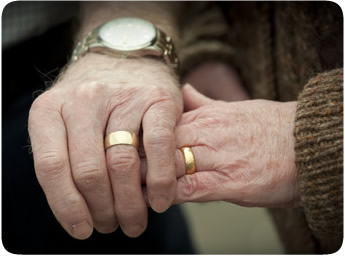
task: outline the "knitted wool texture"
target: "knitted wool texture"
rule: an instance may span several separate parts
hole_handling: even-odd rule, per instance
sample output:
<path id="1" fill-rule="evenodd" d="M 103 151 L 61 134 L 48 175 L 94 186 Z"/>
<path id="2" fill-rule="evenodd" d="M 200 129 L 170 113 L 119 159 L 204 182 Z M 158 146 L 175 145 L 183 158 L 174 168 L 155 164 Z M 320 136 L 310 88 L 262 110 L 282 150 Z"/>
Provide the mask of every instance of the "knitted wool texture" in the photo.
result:
<path id="1" fill-rule="evenodd" d="M 298 172 L 299 188 L 301 197 L 301 201 L 308 223 L 316 238 L 322 242 L 321 246 L 325 251 L 330 252 L 334 251 L 339 248 L 342 241 L 343 233 L 343 127 L 343 69 L 338 69 L 333 71 L 321 74 L 313 78 L 309 81 L 300 95 L 297 107 L 297 112 L 295 124 L 295 137 L 296 165 Z"/>
<path id="2" fill-rule="evenodd" d="M 238 71 L 244 85 L 252 98 L 286 101 L 298 100 L 296 117 L 295 138 L 296 166 L 298 171 L 299 189 L 301 200 L 301 208 L 269 209 L 278 231 L 279 235 L 287 253 L 331 253 L 340 248 L 342 242 L 343 218 L 343 133 L 343 103 L 342 92 L 343 88 L 342 69 L 334 69 L 342 67 L 343 45 L 342 39 L 343 19 L 342 11 L 336 4 L 329 2 L 221 2 L 219 10 L 211 3 L 192 3 L 188 6 L 191 11 L 184 16 L 189 18 L 184 23 L 180 55 L 182 75 L 203 62 L 216 59 L 228 63 Z"/>

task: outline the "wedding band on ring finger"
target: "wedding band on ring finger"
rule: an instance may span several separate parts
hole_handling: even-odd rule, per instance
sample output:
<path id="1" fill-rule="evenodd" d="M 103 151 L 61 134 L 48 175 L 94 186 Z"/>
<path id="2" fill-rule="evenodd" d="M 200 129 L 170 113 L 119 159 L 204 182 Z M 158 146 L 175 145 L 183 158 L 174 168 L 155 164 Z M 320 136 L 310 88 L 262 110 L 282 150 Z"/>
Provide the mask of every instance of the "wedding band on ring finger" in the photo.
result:
<path id="1" fill-rule="evenodd" d="M 122 131 L 118 131 L 112 132 L 106 136 L 104 145 L 105 149 L 106 150 L 111 147 L 113 146 L 120 145 L 129 145 L 135 147 L 137 150 L 139 147 L 139 141 L 138 136 L 134 133 L 129 131 L 123 130 Z"/>
<path id="2" fill-rule="evenodd" d="M 186 174 L 190 175 L 196 172 L 196 167 L 195 158 L 192 150 L 191 147 L 181 147 L 180 149 L 183 155 L 185 165 L 186 173 Z"/>

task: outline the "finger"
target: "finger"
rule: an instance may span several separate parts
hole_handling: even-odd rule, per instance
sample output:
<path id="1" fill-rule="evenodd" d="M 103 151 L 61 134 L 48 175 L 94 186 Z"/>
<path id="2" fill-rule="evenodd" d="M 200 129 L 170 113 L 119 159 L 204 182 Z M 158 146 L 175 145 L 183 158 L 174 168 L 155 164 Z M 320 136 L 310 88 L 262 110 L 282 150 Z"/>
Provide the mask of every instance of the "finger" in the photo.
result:
<path id="1" fill-rule="evenodd" d="M 186 166 L 183 154 L 180 149 L 176 151 L 176 159 L 177 173 L 179 174 L 177 182 L 177 188 L 174 203 L 195 202 L 201 202 L 211 200 L 214 198 L 218 198 L 218 190 L 220 182 L 219 178 L 219 174 L 216 170 L 218 164 L 214 161 L 215 157 L 215 152 L 211 151 L 208 147 L 204 146 L 195 146 L 191 148 L 194 156 L 194 160 L 196 168 L 195 173 L 188 175 L 186 172 Z"/>
<path id="2" fill-rule="evenodd" d="M 108 169 L 112 185 L 115 202 L 115 209 L 121 228 L 126 235 L 130 237 L 136 237 L 143 233 L 147 225 L 147 207 L 144 200 L 141 187 L 140 176 L 140 161 L 137 149 L 135 147 L 128 145 L 116 145 L 107 149 L 106 153 Z M 121 112 L 115 109 L 109 118 L 106 135 L 116 131 L 131 131 L 138 135 L 141 117 L 139 113 L 127 113 Z M 127 118 L 118 118 L 121 116 L 125 116 Z"/>
<path id="3" fill-rule="evenodd" d="M 175 158 L 176 174 L 176 178 L 178 178 L 184 175 L 185 175 L 185 168 L 183 160 L 183 156 L 181 151 L 177 149 L 175 152 Z M 141 183 L 142 185 L 146 185 L 147 167 L 147 159 L 145 158 L 141 158 L 140 161 Z"/>
<path id="4" fill-rule="evenodd" d="M 189 202 L 205 202 L 222 200 L 226 197 L 221 193 L 225 193 L 219 189 L 221 184 L 223 188 L 225 183 L 229 182 L 229 178 L 220 173 L 213 170 L 206 171 L 199 171 L 191 175 L 183 175 L 178 178 L 177 183 L 177 188 L 176 193 L 173 204 L 179 204 Z M 148 195 L 146 187 L 143 187 L 143 192 L 145 201 L 148 207 L 150 207 L 150 203 L 148 199 Z M 239 194 L 237 189 L 229 185 L 226 193 L 231 193 L 232 188 L 234 193 Z M 231 203 L 236 203 L 233 199 Z"/>
<path id="5" fill-rule="evenodd" d="M 72 103 L 69 107 L 69 111 L 65 113 L 66 116 L 65 121 L 67 129 L 69 142 L 69 150 L 71 166 L 74 180 L 76 185 L 81 193 L 84 197 L 87 203 L 92 216 L 95 228 L 102 233 L 109 233 L 114 231 L 118 226 L 118 222 L 116 218 L 114 204 L 113 195 L 109 178 L 106 166 L 106 161 L 103 143 L 104 137 L 104 127 L 106 122 L 106 118 L 96 112 L 103 107 L 91 105 L 89 102 L 75 101 L 79 104 Z"/>
<path id="6" fill-rule="evenodd" d="M 206 197 L 210 191 L 198 191 L 202 188 L 205 188 L 211 185 L 213 183 L 207 183 L 212 181 L 218 174 L 214 172 L 215 168 L 214 162 L 210 159 L 213 154 L 210 150 L 203 146 L 197 146 L 192 148 L 195 160 L 196 166 L 196 173 L 189 175 L 186 174 L 186 169 L 183 154 L 180 149 L 176 149 L 175 154 L 175 159 L 177 184 L 176 197 L 175 195 L 174 203 L 192 202 L 193 201 L 197 202 L 198 200 L 202 201 L 205 195 L 205 201 L 210 197 Z M 147 161 L 144 157 L 141 160 L 141 166 L 142 184 L 145 185 L 145 179 L 144 179 L 147 174 Z M 151 206 L 148 197 L 147 189 L 145 187 L 143 190 L 145 200 L 147 205 Z M 203 181 L 206 184 L 202 184 Z M 200 193 L 204 192 L 204 194 Z"/>
<path id="7" fill-rule="evenodd" d="M 177 126 L 175 130 L 176 138 L 176 146 L 179 148 L 186 146 L 191 147 L 194 157 L 196 172 L 190 175 L 186 175 L 185 162 L 180 150 L 176 151 L 180 153 L 180 157 L 176 157 L 176 165 L 178 168 L 177 172 L 180 174 L 183 173 L 183 175 L 179 176 L 177 182 L 177 189 L 174 203 L 195 202 L 199 202 L 208 201 L 214 199 L 219 199 L 219 186 L 222 180 L 222 175 L 217 172 L 219 166 L 219 162 L 217 162 L 220 153 L 208 146 L 208 143 L 198 127 L 195 127 L 193 122 L 187 122 L 183 125 Z M 184 116 L 189 114 L 187 112 Z"/>
<path id="8" fill-rule="evenodd" d="M 205 105 L 211 104 L 213 101 L 213 100 L 198 92 L 194 87 L 189 84 L 186 84 L 182 89 L 184 104 L 184 110 L 186 111 L 190 111 L 198 108 Z"/>
<path id="9" fill-rule="evenodd" d="M 156 104 L 150 107 L 143 117 L 143 139 L 147 161 L 148 173 L 147 171 L 146 183 L 150 204 L 153 210 L 157 212 L 163 212 L 171 206 L 174 198 L 176 187 L 175 153 L 176 146 L 175 143 L 174 128 L 177 120 L 177 116 L 174 105 L 169 103 L 164 102 L 161 104 Z"/>
<path id="10" fill-rule="evenodd" d="M 206 148 L 201 146 L 197 146 L 192 148 L 195 159 L 195 162 L 199 162 L 196 171 L 198 171 L 196 172 L 209 170 L 215 167 L 214 166 L 208 156 L 210 156 L 210 151 Z M 186 175 L 186 171 L 184 159 L 181 150 L 177 149 L 175 154 L 176 176 L 177 179 L 182 177 L 182 176 Z M 147 167 L 147 159 L 143 158 L 140 161 L 141 183 L 142 185 L 146 185 Z"/>
<path id="11" fill-rule="evenodd" d="M 53 101 L 46 97 L 42 96 L 36 100 L 31 109 L 29 119 L 29 131 L 34 159 L 36 175 L 41 186 L 47 198 L 49 204 L 56 218 L 67 232 L 73 237 L 79 239 L 86 239 L 92 234 L 93 228 L 92 219 L 85 201 L 74 184 L 71 173 L 69 161 L 66 130 L 62 118 Z"/>

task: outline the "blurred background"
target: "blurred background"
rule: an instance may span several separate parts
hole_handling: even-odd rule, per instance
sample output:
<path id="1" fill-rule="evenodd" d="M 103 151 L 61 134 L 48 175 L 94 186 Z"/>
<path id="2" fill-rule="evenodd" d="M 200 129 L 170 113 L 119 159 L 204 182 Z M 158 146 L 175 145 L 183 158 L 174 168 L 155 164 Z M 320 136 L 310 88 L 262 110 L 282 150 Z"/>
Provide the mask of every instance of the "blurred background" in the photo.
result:
<path id="1" fill-rule="evenodd" d="M 267 211 L 263 208 L 251 208 L 243 207 L 224 202 L 201 203 L 203 204 L 193 203 L 187 203 L 183 205 L 183 210 L 189 225 L 191 234 L 197 253 L 202 254 L 280 254 L 284 253 L 283 248 L 271 219 Z"/>

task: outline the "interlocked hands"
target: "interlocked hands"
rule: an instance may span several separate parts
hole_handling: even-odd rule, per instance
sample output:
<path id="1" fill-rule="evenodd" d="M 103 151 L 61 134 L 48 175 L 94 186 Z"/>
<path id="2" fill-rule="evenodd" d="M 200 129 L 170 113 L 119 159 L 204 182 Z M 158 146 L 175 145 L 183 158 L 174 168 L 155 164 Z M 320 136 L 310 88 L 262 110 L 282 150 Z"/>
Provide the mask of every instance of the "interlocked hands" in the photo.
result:
<path id="1" fill-rule="evenodd" d="M 147 226 L 147 205 L 162 213 L 174 203 L 222 200 L 246 206 L 283 207 L 298 205 L 293 144 L 293 127 L 296 103 L 282 103 L 259 100 L 232 102 L 214 101 L 204 96 L 188 85 L 182 89 L 186 113 L 182 114 L 182 94 L 174 76 L 165 64 L 155 60 L 145 59 L 123 60 L 90 53 L 78 62 L 71 66 L 59 82 L 35 101 L 30 111 L 29 128 L 37 177 L 46 195 L 49 204 L 57 219 L 68 233 L 79 240 L 90 236 L 94 227 L 101 233 L 110 233 L 120 225 L 125 234 L 131 237 L 139 236 Z M 142 139 L 139 152 L 133 147 L 119 144 L 104 151 L 104 136 L 118 130 L 131 130 Z M 191 146 L 195 157 L 197 172 L 186 176 L 183 156 L 179 148 L 184 146 Z"/>

